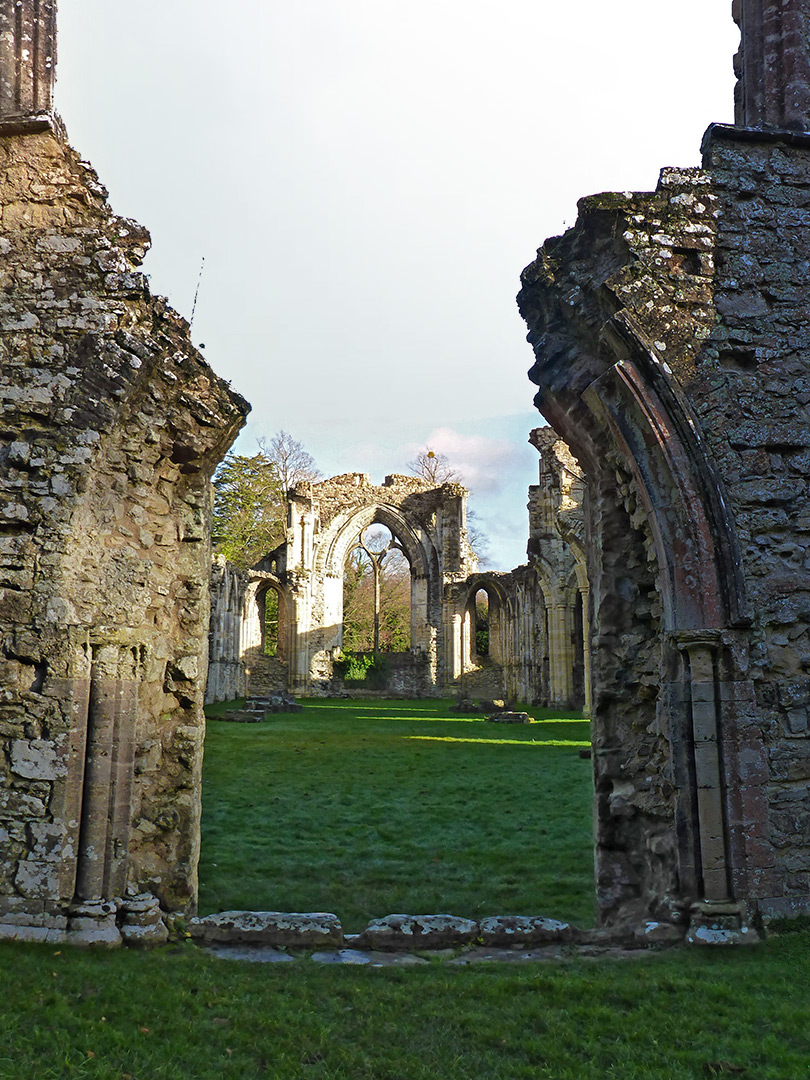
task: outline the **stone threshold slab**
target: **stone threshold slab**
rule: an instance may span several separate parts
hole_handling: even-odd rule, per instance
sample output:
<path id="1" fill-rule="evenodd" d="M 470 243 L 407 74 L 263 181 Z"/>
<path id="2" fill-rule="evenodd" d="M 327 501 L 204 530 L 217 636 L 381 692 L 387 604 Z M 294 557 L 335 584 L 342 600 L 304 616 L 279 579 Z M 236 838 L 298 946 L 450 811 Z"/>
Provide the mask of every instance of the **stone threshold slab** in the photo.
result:
<path id="1" fill-rule="evenodd" d="M 533 949 L 500 948 L 494 949 L 475 947 L 460 953 L 454 950 L 432 950 L 429 956 L 411 953 L 372 951 L 350 948 L 315 952 L 311 954 L 292 954 L 267 946 L 209 945 L 202 947 L 211 955 L 224 960 L 260 963 L 312 963 L 330 966 L 363 966 L 377 968 L 426 966 L 432 964 L 444 964 L 462 966 L 484 963 L 567 962 L 574 960 L 606 958 L 619 959 L 641 959 L 650 957 L 661 951 L 661 947 L 631 949 L 605 945 L 555 946 Z"/>

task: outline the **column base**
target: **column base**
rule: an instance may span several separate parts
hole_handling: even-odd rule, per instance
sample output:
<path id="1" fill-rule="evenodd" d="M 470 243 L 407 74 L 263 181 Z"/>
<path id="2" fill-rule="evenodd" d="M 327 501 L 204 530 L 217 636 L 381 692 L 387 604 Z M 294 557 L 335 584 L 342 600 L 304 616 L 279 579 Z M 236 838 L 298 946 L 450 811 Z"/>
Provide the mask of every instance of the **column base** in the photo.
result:
<path id="1" fill-rule="evenodd" d="M 101 901 L 79 902 L 71 908 L 69 915 L 67 940 L 69 944 L 86 947 L 107 948 L 114 948 L 122 945 L 122 937 L 116 924 L 117 906 L 114 902 Z"/>
<path id="2" fill-rule="evenodd" d="M 749 923 L 746 904 L 733 901 L 723 902 L 701 902 L 693 904 L 690 909 L 690 922 L 686 938 L 687 944 L 707 946 L 751 945 L 759 943 L 760 937 Z"/>

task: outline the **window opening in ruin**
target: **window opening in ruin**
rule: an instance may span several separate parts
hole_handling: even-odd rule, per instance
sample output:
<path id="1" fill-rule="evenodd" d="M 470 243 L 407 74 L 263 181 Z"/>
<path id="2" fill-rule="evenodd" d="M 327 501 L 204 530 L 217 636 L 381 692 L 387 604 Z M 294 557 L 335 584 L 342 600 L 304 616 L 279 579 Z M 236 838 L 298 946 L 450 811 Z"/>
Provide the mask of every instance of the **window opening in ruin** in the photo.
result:
<path id="1" fill-rule="evenodd" d="M 383 652 L 398 653 L 409 651 L 411 641 L 410 625 L 411 611 L 411 568 L 401 544 L 388 528 L 377 523 L 362 529 L 349 551 L 344 569 L 343 610 L 343 653 L 369 652 L 376 654 Z"/>
<path id="2" fill-rule="evenodd" d="M 264 592 L 264 653 L 268 656 L 277 656 L 279 643 L 279 598 L 274 589 L 270 588 Z"/>
<path id="3" fill-rule="evenodd" d="M 287 608 L 284 598 L 272 584 L 258 589 L 252 602 L 253 613 L 248 625 L 252 628 L 250 634 L 251 641 L 244 653 L 246 665 L 250 673 L 250 679 L 252 684 L 263 680 L 271 672 L 282 671 L 277 662 L 287 663 L 289 626 Z"/>
<path id="4" fill-rule="evenodd" d="M 490 653 L 490 607 L 488 593 L 482 589 L 475 594 L 474 602 L 475 632 L 475 654 L 480 657 L 488 657 Z"/>

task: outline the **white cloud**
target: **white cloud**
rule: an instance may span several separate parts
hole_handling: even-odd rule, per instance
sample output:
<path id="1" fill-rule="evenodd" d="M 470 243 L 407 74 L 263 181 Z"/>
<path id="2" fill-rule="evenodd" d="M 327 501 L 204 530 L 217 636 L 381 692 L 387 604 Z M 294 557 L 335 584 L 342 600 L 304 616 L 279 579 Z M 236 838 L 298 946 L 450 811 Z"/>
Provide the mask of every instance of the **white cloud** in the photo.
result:
<path id="1" fill-rule="evenodd" d="M 481 435 L 465 435 L 449 427 L 441 427 L 433 429 L 422 444 L 410 444 L 407 448 L 407 460 L 412 460 L 415 455 L 426 446 L 446 456 L 451 467 L 459 472 L 466 486 L 476 494 L 493 494 L 508 486 L 513 470 L 519 466 L 525 456 L 525 449 L 507 438 L 491 438 Z"/>

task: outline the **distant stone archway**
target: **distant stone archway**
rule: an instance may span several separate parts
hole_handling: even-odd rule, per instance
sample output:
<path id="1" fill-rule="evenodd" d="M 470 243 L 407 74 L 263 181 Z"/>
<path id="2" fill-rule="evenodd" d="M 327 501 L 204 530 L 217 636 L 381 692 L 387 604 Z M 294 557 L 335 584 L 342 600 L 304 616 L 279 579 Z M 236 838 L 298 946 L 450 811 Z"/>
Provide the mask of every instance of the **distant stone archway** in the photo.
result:
<path id="1" fill-rule="evenodd" d="M 328 693 L 340 688 L 335 681 L 335 661 L 343 647 L 343 585 L 347 556 L 363 531 L 376 524 L 389 529 L 410 566 L 410 648 L 404 653 L 390 654 L 390 691 L 418 696 L 443 693 L 447 670 L 444 592 L 448 581 L 466 577 L 475 562 L 466 534 L 466 490 L 458 484 L 446 484 L 434 489 L 415 477 L 389 476 L 382 485 L 373 485 L 366 474 L 352 473 L 316 483 L 305 483 L 290 491 L 286 541 L 249 572 L 255 578 L 273 574 L 285 599 L 289 630 L 288 685 L 294 692 L 308 695 Z"/>

